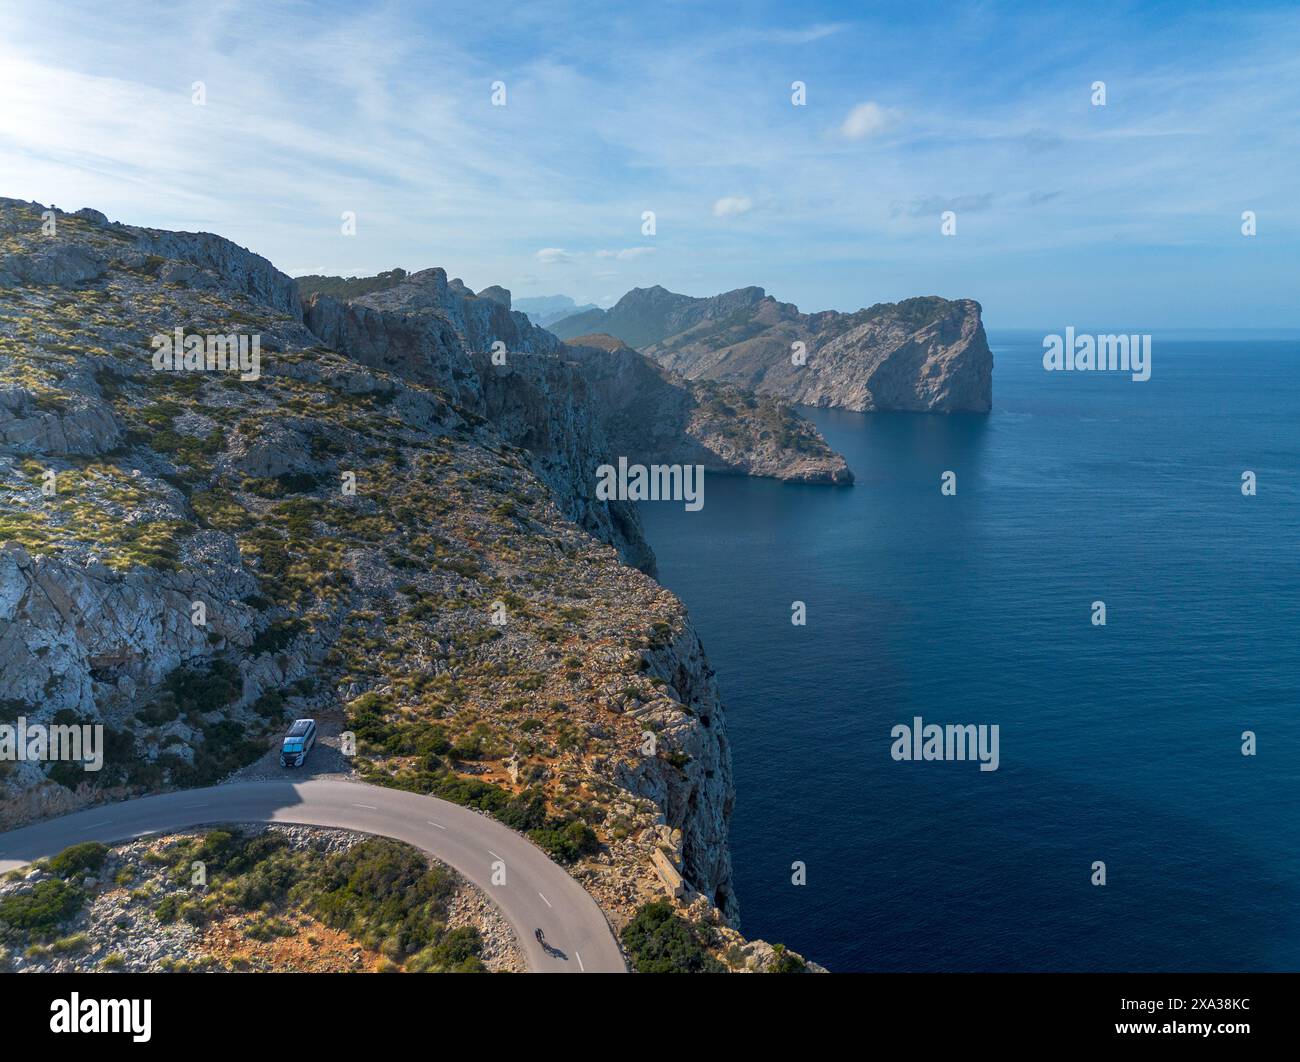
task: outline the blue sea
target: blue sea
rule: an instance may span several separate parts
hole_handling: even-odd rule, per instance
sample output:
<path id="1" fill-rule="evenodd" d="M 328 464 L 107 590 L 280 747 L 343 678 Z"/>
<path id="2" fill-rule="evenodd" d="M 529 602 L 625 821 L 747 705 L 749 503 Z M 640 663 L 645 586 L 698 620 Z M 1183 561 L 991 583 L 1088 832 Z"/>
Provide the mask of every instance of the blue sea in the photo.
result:
<path id="1" fill-rule="evenodd" d="M 848 490 L 710 475 L 701 512 L 667 502 L 641 505 L 663 582 L 687 603 L 718 676 L 731 737 L 737 795 L 731 840 L 743 931 L 786 944 L 834 970 L 941 971 L 1300 970 L 1300 339 L 1283 334 L 1155 332 L 1151 380 L 1137 383 L 1124 374 L 1044 372 L 1041 333 L 994 333 L 994 408 L 987 417 L 807 411 L 858 477 Z M 928 723 L 999 724 L 1000 769 L 982 773 L 973 762 L 894 762 L 890 728 L 918 716 Z M 791 625 L 791 602 L 806 602 L 807 626 Z M 957 473 L 957 495 L 940 494 L 944 471 Z M 1257 474 L 1257 496 L 1242 496 L 1244 470 Z M 1257 734 L 1257 755 L 1241 754 L 1245 730 Z M 1105 602 L 1106 626 L 1093 626 L 1091 604 Z M 807 884 L 791 884 L 794 862 L 806 864 Z M 1094 861 L 1105 862 L 1106 885 L 1092 885 Z"/>

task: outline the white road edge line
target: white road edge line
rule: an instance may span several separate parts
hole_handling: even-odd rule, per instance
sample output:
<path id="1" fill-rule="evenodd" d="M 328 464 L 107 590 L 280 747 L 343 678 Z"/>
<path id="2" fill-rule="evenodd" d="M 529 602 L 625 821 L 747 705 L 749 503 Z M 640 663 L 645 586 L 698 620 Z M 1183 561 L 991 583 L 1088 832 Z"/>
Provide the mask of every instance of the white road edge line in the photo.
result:
<path id="1" fill-rule="evenodd" d="M 585 973 L 585 967 L 582 961 L 580 953 L 575 950 L 575 956 L 578 962 L 581 971 Z"/>
<path id="2" fill-rule="evenodd" d="M 544 894 L 539 891 L 538 895 L 541 897 L 548 907 L 548 908 L 552 908 L 553 906 L 550 901 L 546 898 Z"/>

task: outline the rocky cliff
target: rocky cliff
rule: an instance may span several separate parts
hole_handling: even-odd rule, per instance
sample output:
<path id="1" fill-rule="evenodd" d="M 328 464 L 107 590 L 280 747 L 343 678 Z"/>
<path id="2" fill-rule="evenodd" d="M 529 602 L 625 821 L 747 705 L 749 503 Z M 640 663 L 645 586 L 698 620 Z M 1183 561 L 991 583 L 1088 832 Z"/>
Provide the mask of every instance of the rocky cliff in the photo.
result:
<path id="1" fill-rule="evenodd" d="M 550 329 L 564 339 L 590 332 L 605 332 L 622 339 L 688 380 L 713 380 L 778 396 L 798 404 L 840 407 L 858 411 L 987 412 L 991 406 L 992 355 L 983 330 L 978 302 L 927 297 L 874 306 L 848 314 L 829 311 L 804 315 L 792 304 L 778 302 L 758 287 L 743 288 L 710 298 L 693 298 L 655 287 L 630 291 L 611 309 L 590 311 L 553 323 Z"/>
<path id="2" fill-rule="evenodd" d="M 439 329 L 450 326 L 476 354 L 477 377 L 465 364 L 446 366 L 435 383 L 453 389 L 461 379 L 490 381 L 496 391 L 521 387 L 519 376 L 545 376 L 535 402 L 513 401 L 516 411 L 534 406 L 537 417 L 516 422 L 512 440 L 536 453 L 557 455 L 556 447 L 542 441 L 556 435 L 553 421 L 572 392 L 593 418 L 593 430 L 603 434 L 611 458 L 624 455 L 632 463 L 702 464 L 708 471 L 765 476 L 793 481 L 845 485 L 853 481 L 844 459 L 829 447 L 816 428 L 782 399 L 711 381 L 690 382 L 609 335 L 578 336 L 565 344 L 512 308 L 511 292 L 497 286 L 476 294 L 457 279 L 448 281 L 444 270 L 436 268 L 389 278 L 310 278 L 318 289 L 360 293 L 345 303 L 314 292 L 305 301 L 308 325 L 341 349 L 355 348 L 358 356 L 391 368 L 412 362 L 398 351 L 379 351 L 370 335 L 376 313 L 410 327 L 427 344 Z M 601 461 L 589 459 L 600 441 L 594 438 L 567 464 L 585 476 Z M 490 356 L 494 343 L 505 360 L 497 367 Z M 574 485 L 556 483 L 563 497 L 574 493 Z M 565 424 L 559 437 L 574 439 L 573 425 Z M 628 555 L 643 555 L 635 541 L 627 547 Z M 635 524 L 635 512 L 620 512 L 619 516 Z M 424 364 L 428 354 L 420 348 L 414 360 Z M 395 345 L 404 350 L 413 345 L 402 337 Z M 335 325 L 337 317 L 354 324 Z M 515 357 L 516 352 L 543 358 Z M 639 538 L 639 524 L 630 537 Z"/>
<path id="3" fill-rule="evenodd" d="M 564 357 L 577 365 L 603 416 L 604 428 L 614 451 L 644 463 L 699 464 L 713 472 L 766 476 L 789 481 L 846 485 L 854 479 L 842 456 L 831 449 L 816 428 L 783 400 L 712 381 L 689 381 L 663 368 L 612 336 L 579 336 L 565 345 Z"/>
<path id="4" fill-rule="evenodd" d="M 591 463 L 611 452 L 602 405 L 616 390 L 609 363 L 592 372 L 596 353 L 618 353 L 625 372 L 637 371 L 625 353 L 567 348 L 512 310 L 501 288 L 475 295 L 436 269 L 348 302 L 317 293 L 303 302 L 294 283 L 258 256 L 210 234 L 165 233 L 109 222 L 98 212 L 57 213 L 52 234 L 39 204 L 0 201 L 0 722 L 101 722 L 107 729 L 105 770 L 91 775 L 75 764 L 0 763 L 0 827 L 101 799 L 220 780 L 263 756 L 292 715 L 318 716 L 327 746 L 345 729 L 357 735 L 349 773 L 478 807 L 534 837 L 586 883 L 617 925 L 666 890 L 664 859 L 683 876 L 698 917 L 736 919 L 726 832 L 734 797 L 724 714 L 717 687 L 680 601 L 624 559 L 650 563 L 633 509 L 594 498 Z M 208 337 L 241 335 L 260 341 L 257 372 L 214 359 Z M 186 369 L 158 367 L 155 337 L 175 335 L 207 352 Z M 496 342 L 509 348 L 503 365 L 490 357 Z"/>

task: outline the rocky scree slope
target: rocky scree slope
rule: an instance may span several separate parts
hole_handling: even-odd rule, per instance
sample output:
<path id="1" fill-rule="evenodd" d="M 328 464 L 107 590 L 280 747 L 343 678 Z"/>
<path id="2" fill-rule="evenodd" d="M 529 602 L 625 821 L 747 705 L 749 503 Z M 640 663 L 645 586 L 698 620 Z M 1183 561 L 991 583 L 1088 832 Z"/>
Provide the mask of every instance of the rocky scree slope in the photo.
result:
<path id="1" fill-rule="evenodd" d="M 597 331 L 612 334 L 689 380 L 715 380 L 775 395 L 798 404 L 840 407 L 857 411 L 986 412 L 991 408 L 992 358 L 983 329 L 979 303 L 925 296 L 845 314 L 832 311 L 803 314 L 792 304 L 778 302 L 758 287 L 743 288 L 709 298 L 692 298 L 657 287 L 631 290 L 610 309 L 585 312 L 553 323 L 549 328 L 563 339 Z M 790 357 L 795 343 L 805 344 L 806 364 L 794 364 Z"/>
<path id="2" fill-rule="evenodd" d="M 216 781 L 265 752 L 288 716 L 340 712 L 357 738 L 356 773 L 365 780 L 438 795 L 494 814 L 568 863 L 617 925 L 668 891 L 656 861 L 680 870 L 692 918 L 717 923 L 722 941 L 738 940 L 726 833 L 734 797 L 725 722 L 714 678 L 681 602 L 619 557 L 643 549 L 635 516 L 595 500 L 584 472 L 609 446 L 555 340 L 528 331 L 477 296 L 457 313 L 377 308 L 318 295 L 301 304 L 295 283 L 261 258 L 214 235 L 159 232 L 110 222 L 93 210 L 57 214 L 56 235 L 43 234 L 41 205 L 0 199 L 0 721 L 103 722 L 108 736 L 104 771 L 85 774 L 77 764 L 0 763 L 0 828 L 109 798 Z M 154 370 L 150 338 L 182 327 L 186 335 L 260 335 L 261 375 Z M 464 336 L 488 340 L 497 326 L 515 354 L 502 374 Z"/>

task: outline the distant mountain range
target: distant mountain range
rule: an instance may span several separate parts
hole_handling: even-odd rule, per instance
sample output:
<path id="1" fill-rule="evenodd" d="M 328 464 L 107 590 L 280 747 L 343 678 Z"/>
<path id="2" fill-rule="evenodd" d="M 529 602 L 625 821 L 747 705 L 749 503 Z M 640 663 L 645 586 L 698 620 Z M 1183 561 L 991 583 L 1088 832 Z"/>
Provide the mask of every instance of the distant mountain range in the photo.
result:
<path id="1" fill-rule="evenodd" d="M 567 295 L 551 295 L 519 298 L 514 299 L 514 308 L 527 314 L 532 323 L 544 327 L 564 318 L 592 310 L 599 310 L 595 304 L 588 303 L 580 305 Z"/>
<path id="2" fill-rule="evenodd" d="M 778 396 L 799 404 L 840 407 L 859 411 L 986 412 L 991 408 L 992 361 L 977 302 L 928 296 L 881 304 L 849 314 L 830 311 L 808 314 L 768 296 L 762 287 L 746 287 L 705 299 L 681 295 L 658 286 L 632 289 L 608 310 L 589 309 L 552 322 L 548 330 L 565 339 L 598 332 L 613 335 L 688 380 L 711 380 Z"/>

